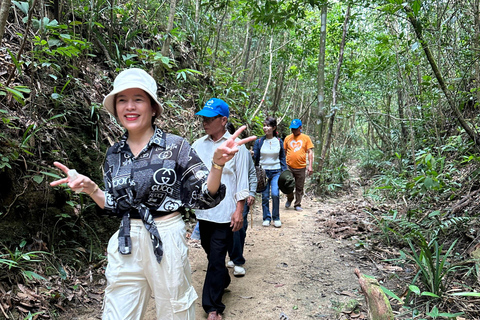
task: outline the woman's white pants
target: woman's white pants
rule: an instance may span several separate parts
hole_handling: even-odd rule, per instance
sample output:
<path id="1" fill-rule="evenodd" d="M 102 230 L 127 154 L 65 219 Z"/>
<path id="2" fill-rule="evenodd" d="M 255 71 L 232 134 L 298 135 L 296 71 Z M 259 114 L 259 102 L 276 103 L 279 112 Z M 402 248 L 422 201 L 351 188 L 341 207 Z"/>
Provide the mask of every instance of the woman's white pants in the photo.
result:
<path id="1" fill-rule="evenodd" d="M 152 293 L 155 300 L 157 320 L 195 320 L 194 302 L 198 297 L 192 285 L 191 270 L 188 258 L 188 248 L 185 237 L 185 225 L 180 214 L 170 219 L 155 221 L 163 244 L 164 255 L 160 265 L 156 260 L 153 250 L 151 238 L 142 221 L 138 219 L 131 219 L 131 229 L 132 253 L 128 255 L 122 255 L 118 250 L 118 231 L 110 238 L 108 246 L 108 264 L 106 270 L 107 286 L 105 290 L 103 320 L 119 320 L 123 319 L 138 320 L 143 318 Z"/>

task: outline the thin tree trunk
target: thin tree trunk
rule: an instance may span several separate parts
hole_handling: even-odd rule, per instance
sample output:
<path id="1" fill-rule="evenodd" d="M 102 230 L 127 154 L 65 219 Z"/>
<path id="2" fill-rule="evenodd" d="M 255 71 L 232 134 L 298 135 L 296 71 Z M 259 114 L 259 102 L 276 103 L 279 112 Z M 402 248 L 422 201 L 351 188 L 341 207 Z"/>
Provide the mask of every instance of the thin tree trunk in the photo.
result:
<path id="1" fill-rule="evenodd" d="M 176 0 L 171 0 L 170 2 L 170 6 L 169 17 L 166 32 L 166 38 L 164 42 L 162 47 L 161 54 L 164 56 L 168 56 L 169 52 L 170 45 L 171 39 L 171 32 L 173 29 L 175 16 L 176 6 Z"/>
<path id="2" fill-rule="evenodd" d="M 474 3 L 474 8 L 473 12 L 474 12 L 475 33 L 475 37 L 473 38 L 474 52 L 480 52 L 480 0 L 475 0 Z M 479 59 L 475 59 L 475 85 L 477 88 L 480 87 L 480 64 L 478 60 Z M 479 103 L 480 101 L 480 90 L 476 90 L 477 103 Z"/>
<path id="3" fill-rule="evenodd" d="M 474 142 L 477 148 L 480 149 L 480 140 L 478 136 L 465 120 L 463 116 L 455 104 L 445 83 L 442 75 L 429 48 L 428 43 L 424 40 L 422 32 L 422 27 L 421 23 L 415 17 L 413 11 L 409 6 L 405 6 L 404 9 L 406 12 L 409 20 L 413 27 L 418 40 L 421 44 L 427 58 L 434 74 L 445 96 L 449 106 L 453 112 L 461 126 Z"/>
<path id="4" fill-rule="evenodd" d="M 341 68 L 343 61 L 344 49 L 346 41 L 346 36 L 347 32 L 350 13 L 350 5 L 348 5 L 343 26 L 342 40 L 340 44 L 339 53 L 339 59 L 337 65 L 335 76 L 333 84 L 332 95 L 332 106 L 333 104 L 332 113 L 329 123 L 328 132 L 325 145 L 322 151 L 322 154 L 319 163 L 319 171 L 323 170 L 323 165 L 326 158 L 326 155 L 330 147 L 333 135 L 333 128 L 337 107 L 337 91 L 339 80 Z"/>
<path id="5" fill-rule="evenodd" d="M 275 85 L 274 99 L 272 105 L 272 112 L 274 112 L 278 110 L 282 95 L 284 87 L 284 80 L 286 69 L 287 64 L 286 62 L 282 62 L 281 70 L 277 77 Z"/>
<path id="6" fill-rule="evenodd" d="M 401 136 L 402 146 L 402 150 L 405 150 L 407 142 L 408 136 L 407 130 L 405 124 L 405 118 L 404 105 L 403 92 L 402 90 L 399 86 L 397 89 L 398 115 L 399 113 L 400 122 Z"/>
<path id="7" fill-rule="evenodd" d="M 270 41 L 269 50 L 270 54 L 269 71 L 269 75 L 265 89 L 264 94 L 257 108 L 252 115 L 250 119 L 250 123 L 254 118 L 256 114 L 257 114 L 261 107 L 267 94 L 271 79 L 272 75 L 272 64 L 273 56 L 272 47 L 273 37 L 273 33 L 272 33 Z"/>
<path id="8" fill-rule="evenodd" d="M 252 59 L 253 63 L 253 65 L 249 68 L 250 70 L 248 79 L 246 85 L 248 88 L 253 81 L 255 77 L 256 68 L 257 66 L 257 62 L 261 56 L 261 51 L 262 53 L 265 40 L 264 42 L 264 38 L 262 35 L 262 38 L 257 43 L 257 47 L 256 49 L 254 58 Z"/>
<path id="9" fill-rule="evenodd" d="M 225 6 L 225 10 L 219 23 L 218 24 L 216 33 L 217 35 L 215 39 L 214 48 L 212 58 L 212 69 L 216 68 L 215 67 L 217 53 L 218 49 L 218 45 L 220 41 L 221 35 L 221 30 L 223 26 L 224 21 L 228 10 L 228 6 Z"/>
<path id="10" fill-rule="evenodd" d="M 195 0 L 195 19 L 194 17 L 195 25 L 197 26 L 199 22 L 200 12 L 200 8 L 201 0 Z"/>
<path id="11" fill-rule="evenodd" d="M 323 139 L 325 123 L 325 62 L 326 40 L 326 35 L 327 13 L 328 4 L 326 1 L 321 7 L 321 27 L 319 51 L 317 81 L 317 121 L 315 125 L 316 139 L 314 139 L 315 151 L 315 163 L 317 163 L 317 171 L 320 171 L 320 166 L 321 162 L 320 160 L 322 153 L 324 139 Z"/>
<path id="12" fill-rule="evenodd" d="M 391 103 L 392 97 L 389 93 L 386 98 L 386 113 L 385 124 L 387 133 L 390 133 L 391 131 Z M 388 145 L 384 145 L 385 149 L 391 149 L 390 140 L 389 138 L 388 141 Z"/>
<path id="13" fill-rule="evenodd" d="M 252 36 L 250 32 L 250 28 L 251 22 L 249 19 L 247 26 L 247 29 L 245 42 L 244 47 L 243 68 L 242 83 L 246 83 L 245 82 L 247 78 L 247 74 L 248 62 L 251 48 L 252 40 Z"/>
<path id="14" fill-rule="evenodd" d="M 33 2 L 30 8 L 28 13 L 27 24 L 25 30 L 25 32 L 21 46 L 18 52 L 16 57 L 17 61 L 19 61 L 25 47 L 27 40 L 31 38 L 28 35 L 32 21 L 33 12 L 37 2 L 37 0 L 33 0 Z M 13 66 L 8 79 L 7 80 L 4 87 L 8 87 L 12 80 L 14 79 L 16 68 L 17 67 Z"/>
<path id="15" fill-rule="evenodd" d="M 3 38 L 9 13 L 9 10 L 11 6 L 11 0 L 4 0 L 1 2 L 0 11 L 0 45 L 1 45 Z"/>

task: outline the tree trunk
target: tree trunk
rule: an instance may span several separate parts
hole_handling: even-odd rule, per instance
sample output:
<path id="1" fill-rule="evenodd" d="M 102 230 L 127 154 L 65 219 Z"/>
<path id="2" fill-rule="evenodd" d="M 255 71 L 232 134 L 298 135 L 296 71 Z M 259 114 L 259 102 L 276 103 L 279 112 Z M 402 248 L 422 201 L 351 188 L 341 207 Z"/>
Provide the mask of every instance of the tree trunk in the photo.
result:
<path id="1" fill-rule="evenodd" d="M 475 35 L 473 38 L 473 44 L 474 52 L 480 52 L 480 0 L 475 0 L 474 2 L 474 6 L 473 10 L 474 14 L 474 27 Z M 477 58 L 474 60 L 475 66 L 475 80 L 474 84 L 477 88 L 480 87 L 480 64 Z M 480 103 L 480 90 L 476 90 L 476 104 Z"/>
<path id="2" fill-rule="evenodd" d="M 414 15 L 413 11 L 409 6 L 405 6 L 404 9 L 407 14 L 407 16 L 414 29 L 417 38 L 422 46 L 428 61 L 437 80 L 441 89 L 445 96 L 449 106 L 453 112 L 456 117 L 458 122 L 474 142 L 477 148 L 480 149 L 480 140 L 478 136 L 465 120 L 463 116 L 457 107 L 449 92 L 442 75 L 431 52 L 427 42 L 424 40 L 422 32 L 422 26 L 421 22 L 416 19 Z"/>
<path id="3" fill-rule="evenodd" d="M 273 33 L 272 31 L 269 48 L 270 55 L 269 70 L 269 75 L 265 89 L 264 94 L 257 108 L 252 115 L 250 119 L 250 123 L 254 118 L 256 114 L 257 114 L 261 107 L 267 94 L 271 79 L 272 75 L 272 64 L 273 56 L 272 47 L 273 37 Z"/>
<path id="4" fill-rule="evenodd" d="M 329 3 L 325 2 L 321 7 L 321 27 L 319 51 L 317 81 L 317 120 L 315 124 L 315 128 L 316 138 L 313 142 L 315 146 L 315 159 L 314 163 L 317 163 L 317 171 L 321 171 L 321 157 L 324 139 L 323 139 L 325 123 L 325 62 L 326 40 L 327 9 Z"/>
<path id="5" fill-rule="evenodd" d="M 333 84 L 332 95 L 332 114 L 330 118 L 327 137 L 326 142 L 321 154 L 319 165 L 319 171 L 323 170 L 323 165 L 326 158 L 326 155 L 329 150 L 332 139 L 333 133 L 333 127 L 335 119 L 336 112 L 338 108 L 336 107 L 337 101 L 337 91 L 339 80 L 341 68 L 343 61 L 344 49 L 346 41 L 346 36 L 347 32 L 350 13 L 350 5 L 349 3 L 345 17 L 343 27 L 342 40 L 340 44 L 339 53 L 339 59 L 337 65 L 335 76 Z"/>
<path id="6" fill-rule="evenodd" d="M 408 135 L 407 130 L 405 124 L 405 114 L 404 109 L 403 92 L 402 90 L 399 86 L 397 89 L 398 115 L 399 113 L 400 122 L 401 136 L 402 146 L 402 150 L 406 150 L 406 146 L 408 139 Z"/>
<path id="7" fill-rule="evenodd" d="M 244 52 L 243 63 L 243 68 L 242 83 L 246 83 L 245 82 L 247 78 L 247 73 L 248 63 L 252 42 L 252 36 L 250 32 L 250 28 L 251 22 L 249 19 L 247 27 L 246 38 L 243 51 Z"/>
<path id="8" fill-rule="evenodd" d="M 355 273 L 358 278 L 359 283 L 365 298 L 368 309 L 368 319 L 373 320 L 394 320 L 393 310 L 387 297 L 381 288 L 377 280 L 367 277 L 360 273 L 360 269 L 355 269 L 354 273 Z"/>
<path id="9" fill-rule="evenodd" d="M 218 45 L 220 41 L 221 34 L 221 30 L 223 26 L 224 21 L 228 11 L 228 6 L 225 6 L 225 9 L 221 19 L 217 26 L 216 35 L 214 44 L 214 48 L 212 56 L 212 61 L 211 65 L 213 70 L 215 68 L 216 58 L 218 49 Z"/>
<path id="10" fill-rule="evenodd" d="M 163 44 L 162 48 L 161 53 L 164 57 L 169 55 L 169 51 L 171 39 L 171 32 L 173 29 L 175 17 L 176 5 L 176 0 L 171 0 L 170 3 L 170 9 L 168 23 L 166 31 L 166 38 Z"/>
<path id="11" fill-rule="evenodd" d="M 283 91 L 284 91 L 284 80 L 286 69 L 287 63 L 283 60 L 280 72 L 277 76 L 276 83 L 275 81 L 275 86 L 274 99 L 272 105 L 272 112 L 275 112 L 279 107 Z"/>
<path id="12" fill-rule="evenodd" d="M 260 40 L 261 41 L 257 41 L 257 46 L 253 60 L 253 63 L 251 67 L 249 67 L 250 73 L 249 71 L 249 76 L 247 82 L 245 86 L 249 88 L 250 84 L 254 81 L 257 67 L 257 63 L 260 59 L 262 55 L 261 53 L 263 50 L 264 44 L 265 46 L 264 36 L 262 36 Z M 260 82 L 261 81 L 257 82 L 260 83 Z"/>
<path id="13" fill-rule="evenodd" d="M 11 0 L 4 0 L 1 2 L 0 11 L 0 46 L 3 39 L 3 36 L 5 31 L 7 19 L 8 19 L 9 11 L 11 4 Z"/>

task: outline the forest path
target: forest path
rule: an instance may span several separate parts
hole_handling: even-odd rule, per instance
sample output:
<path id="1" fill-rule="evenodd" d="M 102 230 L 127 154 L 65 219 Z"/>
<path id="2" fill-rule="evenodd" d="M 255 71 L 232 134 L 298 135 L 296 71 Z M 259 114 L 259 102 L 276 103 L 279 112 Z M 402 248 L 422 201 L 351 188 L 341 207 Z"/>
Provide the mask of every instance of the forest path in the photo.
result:
<path id="1" fill-rule="evenodd" d="M 262 227 L 261 197 L 257 197 L 253 210 L 253 226 L 250 214 L 245 247 L 246 275 L 237 279 L 230 270 L 232 281 L 223 299 L 226 306 L 224 316 L 225 320 L 236 319 L 283 319 L 348 319 L 354 315 L 349 312 L 349 306 L 356 304 L 355 300 L 364 301 L 354 272 L 355 266 L 364 269 L 371 267 L 371 262 L 356 262 L 355 242 L 351 240 L 334 239 L 330 235 L 334 237 L 340 232 L 356 231 L 350 222 L 350 227 L 339 226 L 338 219 L 345 220 L 343 213 L 348 214 L 348 207 L 354 211 L 364 202 L 356 188 L 353 193 L 337 198 L 333 198 L 323 201 L 306 196 L 303 201 L 303 212 L 284 208 L 286 197 L 282 194 L 280 209 L 282 228 Z M 207 263 L 206 254 L 198 243 L 189 241 L 190 249 L 189 255 L 193 274 L 193 281 L 199 297 L 196 302 L 196 319 L 206 319 L 206 315 L 201 306 L 201 295 Z M 146 319 L 155 319 L 155 306 L 151 302 Z M 356 314 L 360 319 L 366 314 Z"/>

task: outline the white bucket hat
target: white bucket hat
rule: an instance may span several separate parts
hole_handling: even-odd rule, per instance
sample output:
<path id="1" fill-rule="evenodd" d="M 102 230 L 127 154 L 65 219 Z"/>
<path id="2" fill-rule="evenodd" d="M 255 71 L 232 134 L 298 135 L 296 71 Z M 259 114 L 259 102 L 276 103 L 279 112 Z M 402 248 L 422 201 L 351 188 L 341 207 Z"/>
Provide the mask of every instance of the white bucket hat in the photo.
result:
<path id="1" fill-rule="evenodd" d="M 157 93 L 157 85 L 155 80 L 145 71 L 141 69 L 137 68 L 132 68 L 123 71 L 118 74 L 115 79 L 113 84 L 114 88 L 104 99 L 103 102 L 104 107 L 113 115 L 116 116 L 115 111 L 114 100 L 116 94 L 128 89 L 134 88 L 138 88 L 143 90 L 152 97 L 155 102 L 158 106 L 158 113 L 154 116 L 158 117 L 163 111 L 163 109 L 157 98 L 156 91 Z"/>

